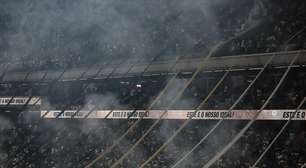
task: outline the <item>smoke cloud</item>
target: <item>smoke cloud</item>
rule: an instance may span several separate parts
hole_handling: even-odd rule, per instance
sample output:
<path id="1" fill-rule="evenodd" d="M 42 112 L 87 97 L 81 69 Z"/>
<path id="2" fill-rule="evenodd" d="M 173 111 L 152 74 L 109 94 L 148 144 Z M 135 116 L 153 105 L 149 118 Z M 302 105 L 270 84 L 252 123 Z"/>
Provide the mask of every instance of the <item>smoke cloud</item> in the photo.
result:
<path id="1" fill-rule="evenodd" d="M 8 155 L 4 148 L 5 148 L 6 141 L 8 141 L 9 140 L 7 135 L 6 134 L 8 130 L 13 128 L 13 125 L 8 119 L 1 116 L 0 117 L 0 163 L 6 159 Z"/>
<path id="2" fill-rule="evenodd" d="M 228 0 L 217 0 L 201 1 L 197 0 L 185 1 L 181 0 L 177 1 L 143 1 L 139 0 L 133 1 L 107 0 L 102 1 L 94 0 L 80 1 L 82 0 L 57 0 L 53 1 L 41 0 L 26 1 L 12 0 L 1 2 L 0 13 L 0 22 L 4 25 L 0 31 L 0 54 L 2 60 L 15 61 L 21 61 L 27 66 L 58 64 L 63 66 L 71 62 L 90 63 L 116 57 L 118 58 L 135 57 L 148 57 L 158 54 L 164 54 L 176 52 L 180 52 L 191 49 L 196 43 L 209 34 L 209 38 L 213 41 L 223 38 L 223 34 L 217 33 L 219 29 L 218 22 L 222 22 L 218 16 L 216 9 L 236 4 Z M 253 8 L 257 8 L 263 4 L 259 3 Z M 211 42 L 207 41 L 205 43 L 209 44 Z"/>

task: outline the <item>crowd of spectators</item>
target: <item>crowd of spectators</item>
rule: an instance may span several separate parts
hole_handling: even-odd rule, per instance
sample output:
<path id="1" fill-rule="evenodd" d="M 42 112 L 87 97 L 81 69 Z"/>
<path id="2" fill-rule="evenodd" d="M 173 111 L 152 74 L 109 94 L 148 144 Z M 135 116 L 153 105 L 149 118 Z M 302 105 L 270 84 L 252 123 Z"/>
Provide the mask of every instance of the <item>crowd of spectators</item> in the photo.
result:
<path id="1" fill-rule="evenodd" d="M 0 130 L 2 145 L 0 162 L 2 167 L 24 167 L 28 168 L 41 167 L 52 167 L 56 168 L 69 167 L 74 168 L 83 167 L 96 157 L 108 147 L 112 144 L 114 139 L 118 138 L 133 122 L 125 120 L 92 120 L 88 121 L 74 120 L 41 120 L 32 116 L 31 120 L 27 115 L 27 122 L 23 117 L 25 116 L 20 116 L 21 119 L 17 125 L 8 127 Z M 285 123 L 280 121 L 257 121 L 255 125 L 220 159 L 216 163 L 213 167 L 218 168 L 241 167 L 249 168 L 271 141 L 281 127 Z M 276 143 L 270 150 L 260 163 L 258 167 L 278 167 L 283 168 L 300 167 L 306 163 L 305 157 L 306 153 L 305 144 L 305 126 L 302 121 L 294 121 L 285 131 Z M 151 162 L 146 166 L 152 168 L 165 167 L 169 167 L 177 161 L 182 155 L 193 147 L 208 131 L 217 121 L 205 121 L 193 120 L 170 145 Z M 242 121 L 226 121 L 189 157 L 181 163 L 180 167 L 198 167 L 202 165 L 227 143 L 241 128 L 246 123 Z M 154 130 L 124 162 L 121 167 L 136 167 L 152 154 L 181 124 L 181 121 L 171 120 L 164 120 Z M 145 131 L 153 120 L 147 120 L 138 125 L 132 134 L 126 137 L 116 148 L 97 163 L 94 167 L 108 167 L 116 161 Z"/>
<path id="2" fill-rule="evenodd" d="M 99 109 L 146 109 L 153 101 L 167 84 L 169 82 L 167 89 L 153 107 L 156 109 L 193 109 L 197 107 L 226 72 L 216 72 L 214 73 L 204 73 L 199 75 L 186 89 L 176 102 L 170 107 L 171 102 L 183 87 L 186 85 L 192 74 L 178 74 L 174 80 L 172 75 L 168 76 L 166 75 L 142 77 L 137 77 L 121 79 L 117 78 L 105 80 L 104 79 L 91 81 L 74 81 L 50 83 L 28 83 L 0 84 L 1 89 L 0 95 L 5 97 L 16 96 L 23 96 L 28 97 L 35 96 L 39 96 L 43 98 L 41 109 L 63 109 L 67 110 L 72 109 L 84 109 L 92 107 L 96 105 Z M 202 108 L 211 109 L 228 109 L 255 77 L 259 70 L 245 70 L 241 71 L 231 71 L 208 101 Z M 271 101 L 268 108 L 285 108 L 284 105 L 294 108 L 303 97 L 305 93 L 305 75 L 303 66 L 292 69 L 286 80 L 275 97 Z M 258 109 L 267 98 L 280 79 L 285 70 L 281 68 L 267 68 L 263 74 L 255 83 L 246 96 L 242 99 L 237 108 L 246 109 Z"/>
<path id="3" fill-rule="evenodd" d="M 150 14 L 140 15 L 140 13 L 144 11 L 132 6 L 136 14 L 125 11 L 118 7 L 114 7 L 120 15 L 125 15 L 139 21 L 142 29 L 146 29 L 144 32 L 133 34 L 135 32 L 130 33 L 132 39 L 126 39 L 125 44 L 122 42 L 113 44 L 111 39 L 102 38 L 104 33 L 113 34 L 110 32 L 105 32 L 102 25 L 96 24 L 88 25 L 84 31 L 81 26 L 79 31 L 74 28 L 57 25 L 46 30 L 44 39 L 36 39 L 36 37 L 23 37 L 32 34 L 30 30 L 35 29 L 31 23 L 16 24 L 14 18 L 19 15 L 11 15 L 10 11 L 4 9 L 2 14 L 0 14 L 0 24 L 2 25 L 0 33 L 0 54 L 3 61 L 1 62 L 10 61 L 16 63 L 20 69 L 49 69 L 68 68 L 91 65 L 100 62 L 107 62 L 108 60 L 123 59 L 142 57 L 150 61 L 154 58 L 159 59 L 172 59 L 178 55 L 195 56 L 203 56 L 213 45 L 222 40 L 228 39 L 245 31 L 248 32 L 223 47 L 215 56 L 256 53 L 261 52 L 271 52 L 276 51 L 281 47 L 288 50 L 301 49 L 305 47 L 305 33 L 301 33 L 296 37 L 290 41 L 289 45 L 282 46 L 285 42 L 296 33 L 305 27 L 305 2 L 302 0 L 295 0 L 289 3 L 282 1 L 281 2 L 260 0 L 256 1 L 233 3 L 222 3 L 214 2 L 206 4 L 196 2 L 189 6 L 182 2 L 164 4 L 160 4 L 158 7 L 162 11 L 154 18 L 155 8 L 159 2 L 152 4 L 146 4 L 149 11 L 154 11 Z M 40 6 L 38 2 L 19 2 L 20 7 L 25 11 L 25 17 L 29 13 L 33 15 Z M 35 46 L 28 47 L 24 53 L 18 53 L 19 49 L 21 52 L 25 46 L 18 43 L 11 43 L 11 41 L 22 41 L 25 38 L 29 38 L 36 42 Z M 54 8 L 46 8 L 47 13 L 40 14 L 44 17 L 49 17 L 50 12 L 57 12 L 57 4 L 46 4 L 44 6 L 50 6 L 54 5 Z M 129 31 L 129 27 L 124 29 L 125 25 L 121 25 L 122 29 L 117 30 L 125 33 Z M 14 35 L 20 29 L 24 30 L 26 34 L 22 36 L 20 34 Z M 34 17 L 32 22 L 36 23 L 40 19 L 39 17 L 36 21 Z M 62 17 L 69 17 L 64 12 Z M 58 19 L 58 24 L 62 24 L 60 19 Z M 24 56 L 16 56 L 17 53 Z M 45 31 L 43 26 L 41 31 Z M 9 38 L 14 36 L 14 40 Z M 23 39 L 17 39 L 21 36 Z M 14 50 L 13 54 L 10 50 Z M 59 13 L 64 11 L 59 10 Z"/>
<path id="4" fill-rule="evenodd" d="M 5 126 L 1 126 L 1 148 L 0 167 L 70 167 L 83 167 L 115 141 L 135 120 L 67 120 L 39 119 L 39 113 L 31 113 L 24 111 L 19 116 Z M 89 84 L 83 94 L 82 89 L 86 83 L 60 82 L 51 90 L 48 85 L 22 85 L 24 89 L 19 91 L 19 93 L 25 92 L 23 96 L 28 96 L 32 94 L 43 97 L 42 109 L 65 108 L 72 109 L 87 108 L 98 103 L 100 108 L 109 109 L 145 109 L 166 84 L 168 78 L 158 77 L 149 77 L 140 79 L 115 79 L 102 82 L 96 81 Z M 234 167 L 249 167 L 256 159 L 276 134 L 284 122 L 280 121 L 258 121 L 235 146 L 213 166 L 217 168 Z M 305 163 L 305 128 L 302 121 L 294 121 L 286 131 L 269 152 L 261 163 L 259 167 L 298 167 Z M 169 167 L 205 135 L 208 131 L 217 121 L 194 120 L 175 138 L 174 142 L 155 158 L 147 167 Z M 247 71 L 231 72 L 202 109 L 226 109 L 230 107 L 252 80 L 258 71 Z M 182 164 L 186 167 L 198 167 L 203 164 L 218 150 L 222 148 L 241 128 L 246 121 L 226 121 Z M 121 167 L 136 167 L 155 151 L 183 122 L 178 120 L 163 120 L 158 125 L 123 163 Z M 289 74 L 282 86 L 276 94 L 267 108 L 272 109 L 295 109 L 305 94 L 305 72 L 303 68 L 294 68 Z M 267 69 L 235 109 L 259 109 L 276 85 L 285 69 Z M 224 72 L 201 74 L 184 93 L 178 101 L 171 109 L 194 109 L 205 97 L 222 76 Z M 108 167 L 116 161 L 148 128 L 154 120 L 143 120 L 125 139 L 124 141 L 95 166 L 100 167 Z M 159 109 L 166 109 L 173 98 L 188 80 L 190 76 L 181 74 L 172 84 L 170 88 L 161 99 L 154 108 Z M 11 94 L 9 89 L 1 95 Z M 78 100 L 78 96 L 83 96 L 82 100 Z M 2 87 L 12 87 L 10 84 Z M 31 86 L 31 91 L 26 91 Z"/>
<path id="5" fill-rule="evenodd" d="M 2 61 L 15 61 L 20 63 L 20 69 L 50 69 L 69 68 L 93 64 L 110 59 L 124 59 L 141 56 L 149 60 L 173 58 L 179 55 L 193 55 L 197 53 L 205 53 L 216 43 L 247 31 L 246 33 L 222 47 L 214 56 L 258 53 L 305 48 L 305 31 L 299 34 L 286 43 L 294 34 L 305 28 L 305 1 L 301 0 L 286 1 L 282 0 L 262 0 L 234 3 L 213 3 L 203 4 L 196 1 L 191 5 L 174 1 L 167 3 L 161 1 L 131 4 L 115 3 L 107 11 L 110 18 L 104 17 L 103 24 L 117 24 L 103 29 L 96 18 L 100 13 L 99 3 L 93 9 L 91 2 L 87 4 L 93 13 L 83 8 L 83 2 L 70 3 L 66 2 L 39 3 L 35 1 L 28 2 L 12 0 L 0 6 L 0 56 Z M 47 167 L 54 168 L 76 168 L 85 166 L 109 146 L 133 124 L 136 120 L 99 120 L 95 119 L 79 120 L 42 119 L 39 112 L 30 112 L 25 107 L 12 109 L 0 107 L 0 167 L 25 168 Z M 170 86 L 156 103 L 152 109 L 195 109 L 223 76 L 224 72 L 201 73 L 190 85 L 175 103 L 171 103 L 188 82 L 192 74 L 178 74 L 175 80 L 170 80 L 173 74 L 156 76 L 146 76 L 121 79 L 74 81 L 66 81 L 51 83 L 24 83 L 20 82 L 0 84 L 0 96 L 42 96 L 41 110 L 67 110 L 90 109 L 95 105 L 100 109 L 147 109 L 169 81 Z M 247 168 L 251 166 L 281 128 L 285 121 L 256 121 L 241 139 L 220 159 L 212 166 L 216 168 L 226 168 L 231 167 Z M 306 163 L 305 124 L 301 121 L 293 121 L 259 164 L 258 167 L 273 167 L 288 168 L 303 167 Z M 149 163 L 146 167 L 155 168 L 171 167 L 186 152 L 192 148 L 218 121 L 192 120 L 173 141 L 170 145 Z M 201 109 L 228 109 L 254 79 L 259 70 L 243 70 L 230 73 Z M 247 121 L 225 121 L 180 166 L 184 167 L 200 167 L 237 134 Z M 182 120 L 162 120 L 157 126 L 123 162 L 120 167 L 137 167 L 161 146 L 173 133 L 182 124 Z M 306 76 L 304 67 L 295 67 L 290 72 L 286 79 L 268 105 L 266 109 L 295 109 L 306 94 Z M 285 69 L 268 67 L 245 96 L 237 105 L 236 109 L 259 109 L 267 99 L 285 71 Z M 138 140 L 155 120 L 142 120 L 126 137 L 121 143 L 97 163 L 94 167 L 109 167 L 118 159 Z M 125 22 L 130 19 L 138 21 L 136 25 L 140 24 L 141 30 Z M 63 25 L 43 22 L 46 16 L 50 20 L 54 19 Z M 12 14 L 16 6 L 21 13 Z M 44 27 L 34 26 L 36 22 L 41 22 Z M 81 14 L 94 16 L 91 20 Z M 40 13 L 42 18 L 33 17 Z M 72 17 L 64 15 L 80 14 Z M 120 31 L 122 36 L 114 36 Z M 111 20 L 120 20 L 120 24 Z M 76 13 L 69 10 L 78 9 Z M 9 59 L 13 54 L 15 59 Z M 1 115 L 11 113 L 16 115 Z M 113 28 L 114 32 L 106 29 Z"/>
<path id="6" fill-rule="evenodd" d="M 262 53 L 269 52 L 273 52 L 281 50 L 290 50 L 305 49 L 305 43 L 304 39 L 306 34 L 304 30 L 306 25 L 304 18 L 306 14 L 304 9 L 306 5 L 304 1 L 294 1 L 288 4 L 286 1 L 276 1 L 269 3 L 265 3 L 267 11 L 260 11 L 263 15 L 267 17 L 266 22 L 260 27 L 252 32 L 248 33 L 240 38 L 234 40 L 222 51 L 221 55 L 251 54 L 260 52 Z M 259 6 L 264 5 L 259 1 L 257 2 L 261 4 Z"/>

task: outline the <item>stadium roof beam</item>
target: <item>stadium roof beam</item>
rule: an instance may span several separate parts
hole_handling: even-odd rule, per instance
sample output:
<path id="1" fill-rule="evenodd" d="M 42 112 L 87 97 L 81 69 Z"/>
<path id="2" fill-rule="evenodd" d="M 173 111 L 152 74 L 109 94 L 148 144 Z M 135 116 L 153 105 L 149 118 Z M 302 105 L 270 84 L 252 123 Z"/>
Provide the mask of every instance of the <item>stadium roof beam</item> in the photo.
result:
<path id="1" fill-rule="evenodd" d="M 233 70 L 241 70 L 259 68 L 263 66 L 268 58 L 272 55 L 276 55 L 276 59 L 272 61 L 271 66 L 276 67 L 285 67 L 289 64 L 291 59 L 295 55 L 299 52 L 301 55 L 297 61 L 296 60 L 297 65 L 306 65 L 306 50 L 299 50 L 295 51 L 279 52 L 269 53 L 265 53 L 245 55 L 228 56 L 216 57 L 212 57 L 208 62 L 207 66 L 203 68 L 202 72 L 226 71 L 231 64 Z M 113 69 L 118 65 L 115 63 L 108 66 L 103 69 L 94 79 L 120 78 L 128 71 L 130 72 L 124 76 L 128 77 L 139 76 L 140 73 L 145 76 L 149 76 L 158 74 L 162 75 L 169 71 L 169 68 L 176 64 L 173 72 L 193 72 L 197 66 L 198 67 L 201 62 L 201 58 L 191 58 L 179 60 L 177 64 L 175 60 L 156 61 L 152 63 L 146 62 L 148 63 L 134 61 L 128 61 L 128 63 L 121 66 L 117 68 L 115 72 L 113 72 L 111 76 L 108 76 Z M 45 71 L 38 71 L 32 72 L 29 76 L 26 81 L 23 81 L 23 78 L 26 72 L 11 71 L 10 73 L 6 73 L 1 82 L 3 83 L 16 82 L 39 82 L 42 77 Z M 78 68 L 68 69 L 64 75 L 61 79 L 61 81 L 72 81 L 76 80 L 81 72 L 82 72 L 89 67 L 82 67 Z M 81 80 L 87 80 L 95 74 L 99 68 L 99 64 L 89 69 Z M 45 78 L 45 81 L 51 81 L 55 79 L 62 70 L 56 70 L 52 71 L 50 69 L 48 74 Z M 151 64 L 149 68 L 147 69 L 145 74 L 142 74 L 143 70 L 147 67 L 148 64 Z"/>

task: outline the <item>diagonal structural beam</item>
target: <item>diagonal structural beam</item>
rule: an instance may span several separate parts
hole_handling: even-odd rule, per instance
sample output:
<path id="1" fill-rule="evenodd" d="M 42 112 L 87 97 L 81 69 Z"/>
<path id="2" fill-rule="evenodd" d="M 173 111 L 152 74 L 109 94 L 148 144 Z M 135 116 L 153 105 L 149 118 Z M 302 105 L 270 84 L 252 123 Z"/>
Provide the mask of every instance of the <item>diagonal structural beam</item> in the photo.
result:
<path id="1" fill-rule="evenodd" d="M 86 90 L 90 85 L 89 81 L 85 86 L 83 86 L 82 90 L 81 88 L 81 92 L 78 93 L 76 97 L 73 97 L 68 105 L 66 105 L 56 117 L 57 118 L 65 112 L 65 110 L 67 110 L 73 103 L 78 101 L 80 100 L 82 95 L 85 94 Z M 98 71 L 94 74 L 92 78 L 96 78 L 101 72 L 104 68 L 104 66 L 101 66 Z M 125 61 L 124 59 L 121 63 L 114 67 L 112 71 L 107 77 L 107 78 L 113 73 L 117 70 L 117 68 Z M 80 77 L 76 80 L 79 81 L 83 78 L 83 77 L 85 74 L 89 69 L 85 71 L 79 76 Z M 49 111 L 44 114 L 47 115 Z M 108 64 L 110 64 L 111 61 L 110 60 Z"/>
<path id="2" fill-rule="evenodd" d="M 225 41 L 222 41 L 218 43 L 212 48 L 208 54 L 203 60 L 201 64 L 197 67 L 195 72 L 192 76 L 187 82 L 187 83 L 170 103 L 168 107 L 166 109 L 161 115 L 158 120 L 156 120 L 153 124 L 142 136 L 124 155 L 111 166 L 111 168 L 114 168 L 120 165 L 125 158 L 129 156 L 129 155 L 140 143 L 154 128 L 160 121 L 163 117 L 163 116 L 167 114 L 168 109 L 172 107 L 180 97 L 183 93 L 190 85 L 200 72 L 206 64 L 210 57 L 222 46 L 227 43 L 232 41 L 232 40 L 237 38 L 245 32 L 243 32 Z M 252 27 L 247 30 L 246 31 L 250 30 L 255 27 Z"/>
<path id="3" fill-rule="evenodd" d="M 247 30 L 225 41 L 217 43 L 210 51 L 208 55 L 203 59 L 202 63 L 198 66 L 196 71 L 193 75 L 191 79 L 189 80 L 185 86 L 177 96 L 173 100 L 170 104 L 174 104 L 175 102 L 189 85 L 202 69 L 203 68 L 205 63 L 216 50 L 221 46 L 237 38 L 255 27 L 256 27 L 256 25 L 252 27 L 251 27 Z M 133 130 L 136 125 L 137 124 L 144 118 L 142 117 L 136 121 L 119 139 L 115 140 L 113 144 L 109 147 L 101 154 L 89 163 L 85 168 L 88 168 L 92 166 L 98 161 L 101 159 L 108 153 L 116 146 L 120 143 L 121 139 L 122 141 L 126 135 L 132 130 Z M 147 132 L 147 134 L 144 134 L 142 138 L 134 144 L 132 148 L 119 159 L 113 166 L 114 167 L 120 164 L 122 164 L 121 163 L 125 157 L 127 157 L 140 142 L 150 131 L 150 128 Z M 151 130 L 156 126 L 158 122 L 156 122 L 150 127 L 152 127 Z M 167 113 L 167 109 L 160 117 L 161 118 Z M 157 99 L 153 100 L 156 101 Z M 163 89 L 162 92 L 164 91 Z"/>
<path id="4" fill-rule="evenodd" d="M 17 91 L 15 91 L 13 95 L 5 106 L 4 109 L 7 109 L 9 107 L 13 100 L 17 95 Z M 27 72 L 22 80 L 22 82 L 26 81 L 31 73 L 31 71 L 30 71 L 28 72 Z"/>
<path id="5" fill-rule="evenodd" d="M 265 65 L 257 74 L 253 80 L 240 96 L 229 109 L 228 112 L 231 112 L 238 104 L 248 92 L 258 79 L 262 74 L 267 67 L 273 59 L 276 56 L 271 56 L 267 61 Z M 210 132 L 209 132 L 188 152 L 179 160 L 172 166 L 172 168 L 176 167 L 182 162 L 204 141 L 205 141 L 208 136 L 222 123 L 223 119 L 222 119 L 213 127 L 214 129 L 211 129 Z M 160 152 L 159 149 L 158 152 Z M 168 141 L 167 143 L 169 143 Z M 156 153 L 155 155 L 157 155 Z M 204 104 L 204 101 L 203 102 Z M 197 110 L 198 112 L 198 109 Z"/>
<path id="6" fill-rule="evenodd" d="M 140 75 L 140 77 L 144 75 L 153 63 L 160 55 L 161 54 L 159 54 L 155 56 L 144 69 Z M 88 118 L 91 114 L 92 112 L 98 108 L 98 105 L 95 105 L 85 116 L 84 118 Z M 173 65 L 172 65 L 167 74 L 168 76 L 176 66 L 179 60 L 178 58 Z M 170 83 L 177 77 L 178 73 L 175 73 L 175 74 L 167 84 L 166 88 L 167 88 L 171 85 L 168 83 Z M 155 105 L 155 104 L 164 93 L 165 92 L 161 92 L 158 97 L 160 97 L 155 99 L 157 101 L 153 103 L 152 103 L 151 107 Z M 104 119 L 107 119 L 111 113 L 112 113 L 114 109 L 112 109 L 106 116 Z M 128 115 L 128 119 L 135 113 L 137 109 L 136 108 L 132 111 L 134 111 L 129 117 Z M 132 68 L 132 66 L 127 73 L 126 71 L 126 73 L 122 76 L 125 77 L 127 75 Z M 165 88 L 164 90 L 166 90 Z"/>
<path id="7" fill-rule="evenodd" d="M 172 167 L 173 168 L 177 167 L 178 166 L 192 153 L 214 132 L 215 129 L 219 127 L 219 125 L 223 122 L 223 118 L 222 120 L 219 120 L 209 131 L 192 149 L 185 154 L 184 154 L 182 158 L 175 163 Z M 275 56 L 276 55 L 272 55 L 268 61 L 266 63 L 263 68 L 257 75 L 255 78 L 244 92 L 236 101 L 232 106 L 231 108 L 230 106 L 229 112 L 231 112 L 241 100 L 248 91 L 251 88 L 255 81 L 256 81 L 273 59 Z M 303 29 L 299 31 L 292 36 L 287 40 L 283 43 L 285 44 L 289 43 L 294 38 L 305 30 L 305 28 L 303 28 Z"/>
<path id="8" fill-rule="evenodd" d="M 191 115 L 175 132 L 157 151 L 153 154 L 142 164 L 141 164 L 140 168 L 144 167 L 146 165 L 153 159 L 172 141 L 185 127 L 191 121 L 193 117 L 193 115 Z M 223 82 L 228 75 L 230 71 L 230 69 L 227 71 L 226 71 L 222 77 L 214 87 L 200 104 L 196 109 L 195 112 L 199 111 L 201 107 L 205 104 L 217 89 Z"/>
<path id="9" fill-rule="evenodd" d="M 257 159 L 255 162 L 250 168 L 255 168 L 262 159 L 274 144 L 278 139 L 280 136 L 291 122 L 292 121 L 290 117 L 288 120 L 283 126 L 277 134 L 269 144 L 267 147 Z M 301 108 L 305 102 L 306 100 L 306 96 L 305 96 L 296 109 L 295 112 L 298 112 Z"/>
<path id="10" fill-rule="evenodd" d="M 120 165 L 125 158 L 129 156 L 140 143 L 155 127 L 167 113 L 169 108 L 171 108 L 177 101 L 192 82 L 196 77 L 202 68 L 215 50 L 217 50 L 219 46 L 223 43 L 219 43 L 216 47 L 211 50 L 210 54 L 206 57 L 205 58 L 201 67 L 199 67 L 195 73 L 193 75 L 188 81 L 186 85 L 180 90 L 176 96 L 170 103 L 167 107 L 166 109 L 156 121 L 150 127 L 135 144 L 117 161 L 110 167 L 113 168 L 114 168 Z"/>
<path id="11" fill-rule="evenodd" d="M 82 72 L 78 78 L 76 79 L 77 81 L 81 80 L 84 76 L 90 69 L 91 68 L 87 68 L 86 70 Z M 100 66 L 98 70 L 91 78 L 95 78 L 104 68 L 104 66 Z M 65 71 L 58 77 L 57 81 L 59 81 L 62 77 L 63 76 Z M 50 109 L 41 117 L 43 118 L 51 111 Z M 110 60 L 106 65 L 106 66 L 110 64 L 111 62 Z M 84 88 L 80 91 L 83 92 L 85 89 Z"/>
<path id="12" fill-rule="evenodd" d="M 222 156 L 237 142 L 252 125 L 256 120 L 259 115 L 265 108 L 278 90 L 280 86 L 281 86 L 288 74 L 297 58 L 298 58 L 299 54 L 297 54 L 292 60 L 290 64 L 282 76 L 279 82 L 272 92 L 268 98 L 262 106 L 255 115 L 246 125 L 228 144 L 212 158 L 202 167 L 204 168 L 208 168 L 211 166 Z"/>
<path id="13" fill-rule="evenodd" d="M 109 147 L 94 160 L 86 166 L 89 167 L 96 163 L 96 162 L 102 158 L 108 153 L 117 145 L 118 145 L 121 140 L 141 121 L 142 120 L 138 119 L 124 134 L 120 137 Z M 166 85 L 164 88 L 153 101 L 147 109 L 147 111 L 151 109 L 158 101 L 164 94 L 167 89 L 171 86 L 172 82 L 174 82 L 175 79 L 179 73 L 177 71 L 174 76 L 171 79 Z M 168 73 L 170 73 L 173 68 L 175 67 L 178 60 L 177 60 L 175 64 L 171 67 Z M 87 118 L 91 112 L 89 112 L 86 117 Z M 132 113 L 128 118 L 133 115 Z M 134 111 L 135 113 L 137 109 L 135 109 Z M 106 116 L 105 120 L 107 118 Z"/>

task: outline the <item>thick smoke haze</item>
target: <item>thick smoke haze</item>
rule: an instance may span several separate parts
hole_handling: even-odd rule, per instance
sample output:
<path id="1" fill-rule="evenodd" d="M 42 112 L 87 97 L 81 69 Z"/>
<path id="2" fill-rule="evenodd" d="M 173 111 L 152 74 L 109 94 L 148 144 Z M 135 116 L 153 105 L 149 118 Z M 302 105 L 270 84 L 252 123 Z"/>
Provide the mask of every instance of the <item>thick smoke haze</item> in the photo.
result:
<path id="1" fill-rule="evenodd" d="M 7 118 L 3 118 L 5 117 L 0 116 L 0 163 L 6 159 L 8 155 L 4 149 L 5 147 L 6 142 L 8 139 L 7 135 L 6 137 L 7 131 L 7 130 L 12 129 L 14 127 L 10 120 Z"/>
<path id="2" fill-rule="evenodd" d="M 96 106 L 100 108 L 97 109 L 112 109 L 115 107 L 118 109 L 124 109 L 128 108 L 126 107 L 119 102 L 118 98 L 114 95 L 110 93 L 105 93 L 107 94 L 94 94 L 86 95 L 85 102 L 84 110 L 92 109 Z"/>
<path id="3" fill-rule="evenodd" d="M 233 5 L 233 2 L 228 0 L 221 0 L 215 1 L 211 0 L 203 1 L 198 0 L 186 1 L 143 1 L 139 0 L 133 1 L 107 0 L 103 1 L 93 0 L 82 1 L 78 0 L 51 1 L 43 0 L 24 1 L 12 0 L 10 1 L 1 2 L 0 13 L 0 20 L 5 26 L 0 29 L 0 54 L 2 60 L 13 61 L 17 60 L 22 62 L 27 66 L 42 65 L 58 64 L 64 66 L 68 63 L 77 61 L 83 64 L 90 63 L 97 61 L 105 61 L 110 58 L 151 57 L 155 55 L 164 55 L 174 53 L 178 53 L 189 50 L 205 36 L 205 33 L 210 35 L 209 39 L 213 41 L 223 38 L 223 34 L 218 33 L 220 28 L 218 26 L 219 21 L 215 10 L 229 5 Z M 209 46 L 209 40 L 204 43 Z M 254 4 L 254 8 L 259 5 Z"/>
<path id="4" fill-rule="evenodd" d="M 21 61 L 25 67 L 34 68 L 43 67 L 47 68 L 54 67 L 73 67 L 79 64 L 91 64 L 118 58 L 128 59 L 130 57 L 151 59 L 156 55 L 174 55 L 187 52 L 200 42 L 204 45 L 204 49 L 211 47 L 216 42 L 226 38 L 222 31 L 222 22 L 215 9 L 221 9 L 230 6 L 242 4 L 237 0 L 233 1 L 227 0 L 191 0 L 187 1 L 181 0 L 176 1 L 172 0 L 168 1 L 158 0 L 151 1 L 143 0 L 125 1 L 121 0 L 88 0 L 84 1 L 78 0 L 12 0 L 6 1 L 0 0 L 0 21 L 5 26 L 0 28 L 0 61 Z M 45 120 L 45 128 L 37 128 L 42 132 L 46 128 L 46 134 L 55 135 L 52 141 L 42 134 L 34 139 L 41 144 L 49 144 L 45 142 L 56 142 L 61 145 L 62 152 L 65 153 L 65 149 L 72 146 L 80 146 L 84 144 L 76 144 L 81 137 L 78 136 L 80 132 L 92 137 L 98 143 L 104 140 L 108 135 L 111 140 L 119 137 L 127 128 L 119 130 L 112 130 L 117 123 L 117 128 L 122 128 L 119 121 L 110 126 L 104 121 L 92 120 L 78 121 L 67 124 L 61 121 Z M 84 109 L 88 109 L 97 104 L 102 108 L 108 107 L 125 108 L 115 95 L 108 94 L 102 95 L 86 95 Z M 174 99 L 179 91 L 183 88 L 187 81 L 183 79 L 176 79 L 156 107 L 165 107 Z M 262 4 L 258 2 L 247 8 L 245 17 L 235 29 L 239 30 L 243 29 L 240 25 L 250 26 L 255 15 L 264 8 Z M 177 125 L 169 122 L 162 122 L 159 129 L 153 132 L 156 137 L 166 139 L 177 129 Z M 197 103 L 183 95 L 176 104 L 193 107 Z M 117 147 L 122 151 L 126 151 L 129 145 L 136 141 L 127 138 Z M 175 141 L 163 152 L 167 154 L 180 148 Z M 0 128 L 8 129 L 11 124 L 0 118 Z M 44 99 L 43 109 L 54 109 L 53 105 Z M 137 156 L 145 153 L 145 149 L 138 147 L 135 152 Z M 32 114 L 27 114 L 27 121 L 32 121 Z M 106 149 L 96 149 L 98 153 Z M 144 154 L 139 160 L 148 157 Z M 65 134 L 63 139 L 58 138 Z M 221 133 L 218 138 L 223 138 Z M 60 164 L 60 158 L 56 162 Z M 0 144 L 2 144 L 1 135 Z"/>

